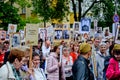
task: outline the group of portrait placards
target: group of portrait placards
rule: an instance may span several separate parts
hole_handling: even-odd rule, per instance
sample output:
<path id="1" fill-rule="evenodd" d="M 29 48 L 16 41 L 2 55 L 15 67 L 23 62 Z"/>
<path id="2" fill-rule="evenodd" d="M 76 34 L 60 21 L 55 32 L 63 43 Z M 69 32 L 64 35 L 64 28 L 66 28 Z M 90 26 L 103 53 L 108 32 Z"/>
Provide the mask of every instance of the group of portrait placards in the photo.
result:
<path id="1" fill-rule="evenodd" d="M 38 32 L 36 33 L 35 34 L 33 30 L 33 33 L 38 36 L 37 37 L 36 39 L 43 39 L 41 40 L 45 41 L 45 39 L 49 39 L 52 42 L 64 40 L 68 41 L 75 40 L 82 40 L 82 36 L 84 39 L 84 35 L 91 36 L 95 37 L 94 36 L 94 35 L 96 32 L 101 33 L 103 33 L 104 37 L 108 37 L 110 36 L 114 37 L 114 39 L 116 43 L 120 43 L 120 25 L 118 24 L 113 24 L 112 29 L 112 33 L 110 33 L 110 31 L 109 27 L 107 27 L 103 28 L 103 31 L 102 28 L 103 27 L 95 27 L 97 26 L 95 22 L 94 27 L 94 29 L 91 29 L 91 20 L 86 18 L 84 20 L 84 18 L 79 22 L 74 22 L 71 27 L 69 23 L 59 24 L 50 25 L 44 28 L 40 28 L 41 26 L 36 24 L 36 25 L 34 23 L 34 27 L 35 26 L 38 26 Z M 23 43 L 25 44 L 26 31 L 27 25 L 26 28 L 23 30 L 19 30 L 19 32 L 15 32 L 17 31 L 17 24 L 9 24 L 8 27 L 8 31 L 2 30 L 0 30 L 0 42 L 4 41 L 5 40 L 9 40 L 10 42 L 10 46 L 13 47 L 20 46 L 22 42 Z M 33 35 L 32 34 L 32 30 L 30 30 L 29 34 Z M 33 26 L 33 25 L 30 25 L 32 26 Z"/>

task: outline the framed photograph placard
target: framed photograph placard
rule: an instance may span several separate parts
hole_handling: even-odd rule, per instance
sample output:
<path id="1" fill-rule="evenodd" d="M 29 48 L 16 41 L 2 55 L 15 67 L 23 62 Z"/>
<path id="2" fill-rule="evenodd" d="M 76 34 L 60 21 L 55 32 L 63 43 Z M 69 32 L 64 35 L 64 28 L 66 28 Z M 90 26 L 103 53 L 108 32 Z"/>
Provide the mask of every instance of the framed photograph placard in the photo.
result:
<path id="1" fill-rule="evenodd" d="M 23 40 L 24 40 L 25 36 L 24 35 L 24 30 L 19 30 L 20 35 L 20 39 Z"/>
<path id="2" fill-rule="evenodd" d="M 102 27 L 97 27 L 97 33 L 102 33 Z"/>
<path id="3" fill-rule="evenodd" d="M 16 33 L 17 27 L 17 25 L 15 24 L 9 24 L 8 27 L 8 34 L 12 33 Z"/>
<path id="4" fill-rule="evenodd" d="M 21 45 L 20 36 L 20 34 L 18 33 L 12 33 L 14 34 L 10 34 L 10 46 L 13 47 L 17 47 Z"/>
<path id="5" fill-rule="evenodd" d="M 69 39 L 70 37 L 70 31 L 68 30 L 63 30 L 63 34 L 62 35 L 63 39 Z"/>
<path id="6" fill-rule="evenodd" d="M 26 27 L 26 31 L 25 44 L 31 46 L 38 45 L 38 28 L 39 30 L 38 24 L 27 24 Z"/>
<path id="7" fill-rule="evenodd" d="M 120 25 L 118 25 L 116 34 L 115 39 L 115 43 L 120 44 Z"/>
<path id="8" fill-rule="evenodd" d="M 104 29 L 103 27 L 103 31 L 105 38 L 107 35 L 108 37 L 110 32 L 109 27 L 105 27 Z"/>
<path id="9" fill-rule="evenodd" d="M 45 39 L 47 36 L 47 30 L 44 28 L 39 28 L 38 39 L 38 40 L 43 39 L 41 40 L 45 41 Z"/>
<path id="10" fill-rule="evenodd" d="M 55 30 L 55 39 L 58 40 L 62 39 L 62 30 Z"/>
<path id="11" fill-rule="evenodd" d="M 89 33 L 91 28 L 91 19 L 86 18 L 82 18 L 81 21 L 80 33 L 82 34 L 87 33 Z"/>
<path id="12" fill-rule="evenodd" d="M 73 29 L 75 32 L 79 32 L 80 26 L 80 22 L 74 22 L 73 27 Z"/>

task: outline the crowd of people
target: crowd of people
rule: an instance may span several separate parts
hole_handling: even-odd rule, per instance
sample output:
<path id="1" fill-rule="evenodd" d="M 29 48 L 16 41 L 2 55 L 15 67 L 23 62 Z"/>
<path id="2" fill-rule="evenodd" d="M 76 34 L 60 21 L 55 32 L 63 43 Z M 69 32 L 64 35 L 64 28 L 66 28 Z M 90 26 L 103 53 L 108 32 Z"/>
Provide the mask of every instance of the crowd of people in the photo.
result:
<path id="1" fill-rule="evenodd" d="M 68 42 L 62 41 L 58 44 L 50 44 L 52 43 L 48 40 L 43 41 L 41 40 L 38 41 L 38 45 L 37 46 L 33 46 L 32 57 L 32 63 L 31 68 L 29 64 L 30 58 L 30 47 L 29 47 L 25 45 L 18 47 L 9 48 L 10 43 L 8 42 L 10 41 L 5 41 L 1 43 L 0 44 L 0 80 L 120 80 L 120 44 L 117 44 L 112 41 L 112 39 L 103 39 L 100 34 L 97 34 L 93 37 L 95 38 L 89 38 L 85 41 L 72 41 Z"/>

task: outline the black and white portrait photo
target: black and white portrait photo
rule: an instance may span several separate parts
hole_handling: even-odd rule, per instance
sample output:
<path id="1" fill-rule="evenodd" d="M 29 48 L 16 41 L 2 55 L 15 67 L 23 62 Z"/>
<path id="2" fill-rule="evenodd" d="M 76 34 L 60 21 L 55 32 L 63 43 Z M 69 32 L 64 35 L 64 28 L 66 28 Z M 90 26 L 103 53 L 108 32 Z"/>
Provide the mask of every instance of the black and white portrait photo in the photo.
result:
<path id="1" fill-rule="evenodd" d="M 20 34 L 13 34 L 12 37 L 12 42 L 11 40 L 12 44 L 12 47 L 15 47 L 20 46 Z"/>
<path id="2" fill-rule="evenodd" d="M 102 33 L 102 27 L 97 27 L 97 33 Z"/>
<path id="3" fill-rule="evenodd" d="M 63 39 L 69 39 L 69 34 L 70 34 L 68 30 L 63 30 Z"/>
<path id="4" fill-rule="evenodd" d="M 62 30 L 55 30 L 55 39 L 62 39 Z"/>
<path id="5" fill-rule="evenodd" d="M 41 40 L 45 41 L 45 39 L 47 36 L 47 30 L 45 29 L 39 28 L 38 39 L 38 40 L 43 39 Z"/>
<path id="6" fill-rule="evenodd" d="M 20 34 L 20 39 L 23 40 L 24 40 L 24 30 L 19 30 Z"/>
<path id="7" fill-rule="evenodd" d="M 75 29 L 73 30 L 79 32 L 80 22 L 74 22 L 73 28 Z"/>
<path id="8" fill-rule="evenodd" d="M 15 33 L 17 29 L 17 25 L 15 24 L 9 24 L 8 27 L 8 34 L 13 33 Z"/>
<path id="9" fill-rule="evenodd" d="M 108 36 L 109 36 L 110 30 L 109 32 L 109 27 L 105 27 L 104 29 L 103 27 L 103 32 L 105 37 Z"/>
<path id="10" fill-rule="evenodd" d="M 83 33 L 89 33 L 90 32 L 91 20 L 86 18 L 82 18 L 81 21 L 81 27 L 80 32 Z"/>

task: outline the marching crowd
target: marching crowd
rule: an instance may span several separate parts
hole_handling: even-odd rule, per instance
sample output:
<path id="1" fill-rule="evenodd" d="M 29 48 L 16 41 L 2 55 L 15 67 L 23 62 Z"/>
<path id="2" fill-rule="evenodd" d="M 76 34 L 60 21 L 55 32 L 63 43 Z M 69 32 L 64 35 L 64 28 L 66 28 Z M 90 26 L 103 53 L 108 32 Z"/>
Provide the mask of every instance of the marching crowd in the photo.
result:
<path id="1" fill-rule="evenodd" d="M 29 64 L 30 54 L 30 47 L 26 46 L 16 47 L 9 49 L 9 41 L 5 41 L 1 43 L 0 44 L 0 80 L 120 80 L 120 44 L 113 43 L 113 40 L 109 39 L 103 39 L 100 34 L 97 34 L 93 37 L 95 38 L 90 38 L 85 41 L 71 41 L 68 43 L 64 41 L 61 41 L 60 44 L 54 45 L 53 46 L 49 40 L 41 41 L 43 40 L 39 40 L 38 42 L 38 44 L 37 46 L 33 46 L 32 57 L 32 66 L 31 68 Z"/>

